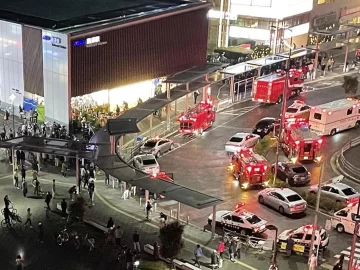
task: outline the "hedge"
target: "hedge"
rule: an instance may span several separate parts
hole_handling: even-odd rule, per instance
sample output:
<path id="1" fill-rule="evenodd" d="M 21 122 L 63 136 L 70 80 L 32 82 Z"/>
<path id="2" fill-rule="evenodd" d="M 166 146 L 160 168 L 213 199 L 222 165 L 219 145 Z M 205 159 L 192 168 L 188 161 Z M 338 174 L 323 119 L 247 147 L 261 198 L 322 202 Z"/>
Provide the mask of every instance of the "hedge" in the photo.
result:
<path id="1" fill-rule="evenodd" d="M 335 212 L 340 210 L 346 206 L 344 203 L 337 202 L 327 197 L 321 195 L 320 200 L 319 208 L 328 212 Z M 306 201 L 307 201 L 308 205 L 315 207 L 316 206 L 317 194 L 302 190 L 298 192 L 301 197 Z"/>
<path id="2" fill-rule="evenodd" d="M 140 270 L 170 270 L 170 269 L 165 262 L 159 261 L 141 261 L 138 268 Z"/>
<path id="3" fill-rule="evenodd" d="M 277 140 L 272 135 L 272 133 L 269 133 L 271 134 L 265 136 L 255 145 L 254 150 L 257 153 L 261 155 L 266 156 L 269 151 L 273 148 L 277 146 Z"/>

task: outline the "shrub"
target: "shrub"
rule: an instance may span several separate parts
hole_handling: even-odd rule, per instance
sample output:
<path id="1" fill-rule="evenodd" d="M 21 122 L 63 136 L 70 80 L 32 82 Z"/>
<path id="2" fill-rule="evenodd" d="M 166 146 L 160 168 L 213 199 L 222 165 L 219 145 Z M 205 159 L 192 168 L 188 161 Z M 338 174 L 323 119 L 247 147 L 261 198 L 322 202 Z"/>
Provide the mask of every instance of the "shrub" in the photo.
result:
<path id="1" fill-rule="evenodd" d="M 170 268 L 164 262 L 160 261 L 141 261 L 140 266 L 139 264 L 139 269 L 142 270 L 170 270 Z"/>
<path id="2" fill-rule="evenodd" d="M 270 135 L 267 135 L 256 144 L 254 148 L 254 151 L 259 154 L 265 156 L 272 148 L 276 147 L 277 143 L 277 140 L 274 138 L 269 134 Z"/>
<path id="3" fill-rule="evenodd" d="M 258 44 L 260 45 L 256 45 L 253 49 L 252 57 L 253 59 L 262 58 L 271 54 L 271 49 L 269 45 L 268 45 Z"/>
<path id="4" fill-rule="evenodd" d="M 268 171 L 267 172 L 265 176 L 266 177 L 266 181 L 268 181 L 268 185 L 269 187 L 280 188 L 287 188 L 290 186 L 287 183 L 283 181 L 278 178 L 277 177 L 274 184 L 274 174 L 272 172 Z"/>
<path id="5" fill-rule="evenodd" d="M 338 211 L 343 208 L 344 208 L 345 205 L 342 203 L 337 202 L 327 197 L 323 196 L 321 196 L 320 199 L 319 208 L 328 212 L 334 212 Z M 306 200 L 309 206 L 315 207 L 316 205 L 317 196 L 315 193 L 311 193 L 307 191 L 303 190 L 298 192 L 300 196 L 304 198 L 305 202 Z"/>
<path id="6" fill-rule="evenodd" d="M 69 207 L 70 214 L 74 217 L 80 218 L 79 219 L 81 223 L 88 208 L 88 206 L 84 198 L 80 197 L 78 197 L 75 202 L 71 203 Z"/>
<path id="7" fill-rule="evenodd" d="M 160 253 L 162 257 L 172 259 L 179 255 L 181 251 L 184 246 L 184 242 L 182 238 L 182 237 L 184 230 L 184 225 L 180 224 L 180 222 L 176 221 L 169 223 L 161 228 L 160 231 L 159 237 L 160 241 Z"/>

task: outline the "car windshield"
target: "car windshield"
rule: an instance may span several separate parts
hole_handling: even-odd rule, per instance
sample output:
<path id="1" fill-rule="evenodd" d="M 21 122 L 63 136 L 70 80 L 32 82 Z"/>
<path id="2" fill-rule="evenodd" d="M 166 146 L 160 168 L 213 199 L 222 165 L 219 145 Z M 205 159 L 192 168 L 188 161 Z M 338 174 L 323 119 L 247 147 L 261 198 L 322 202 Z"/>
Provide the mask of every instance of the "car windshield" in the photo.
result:
<path id="1" fill-rule="evenodd" d="M 356 194 L 356 191 L 352 188 L 348 187 L 350 188 L 346 188 L 342 190 L 343 193 L 348 196 Z"/>
<path id="2" fill-rule="evenodd" d="M 252 216 L 247 218 L 246 220 L 251 224 L 256 224 L 262 221 L 261 220 L 261 219 L 255 215 Z"/>
<path id="3" fill-rule="evenodd" d="M 290 108 L 290 107 L 286 109 L 286 112 L 291 113 L 295 113 L 299 110 L 296 108 Z"/>
<path id="4" fill-rule="evenodd" d="M 145 159 L 147 160 L 143 160 L 143 165 L 152 165 L 156 164 L 156 160 L 154 159 Z"/>
<path id="5" fill-rule="evenodd" d="M 305 171 L 307 170 L 303 167 L 294 167 L 292 168 L 293 172 L 294 172 L 299 174 L 307 172 Z"/>
<path id="6" fill-rule="evenodd" d="M 264 121 L 266 120 L 258 122 L 258 125 L 257 123 L 256 128 L 262 128 L 267 127 L 270 123 L 270 121 Z"/>
<path id="7" fill-rule="evenodd" d="M 297 194 L 292 194 L 294 195 L 287 196 L 287 200 L 290 202 L 294 202 L 302 200 L 300 196 Z"/>
<path id="8" fill-rule="evenodd" d="M 143 145 L 146 147 L 152 147 L 150 148 L 155 147 L 156 143 L 155 141 L 148 141 Z"/>
<path id="9" fill-rule="evenodd" d="M 243 138 L 239 137 L 233 137 L 228 141 L 233 142 L 242 142 Z"/>

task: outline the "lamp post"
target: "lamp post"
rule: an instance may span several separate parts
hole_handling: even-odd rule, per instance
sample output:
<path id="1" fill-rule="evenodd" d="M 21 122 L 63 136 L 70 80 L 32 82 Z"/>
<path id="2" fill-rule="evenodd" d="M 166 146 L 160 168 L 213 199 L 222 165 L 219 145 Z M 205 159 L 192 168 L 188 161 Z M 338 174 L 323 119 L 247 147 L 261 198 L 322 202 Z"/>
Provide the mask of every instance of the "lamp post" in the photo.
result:
<path id="1" fill-rule="evenodd" d="M 315 210 L 315 214 L 313 226 L 312 231 L 311 241 L 309 253 L 309 257 L 310 257 L 312 253 L 314 248 L 315 232 L 317 226 L 318 216 L 319 207 L 321 194 L 321 185 L 324 167 L 324 163 L 323 162 L 322 157 L 318 157 L 317 160 L 317 161 L 320 165 L 320 174 L 318 180 L 318 188 L 316 201 Z"/>
<path id="2" fill-rule="evenodd" d="M 289 80 L 289 72 L 291 65 L 292 44 L 293 40 L 293 35 L 291 34 L 290 44 L 291 46 L 290 47 L 288 59 L 286 62 L 285 72 L 285 85 L 283 90 L 282 99 L 281 117 L 280 122 L 279 133 L 277 141 L 276 154 L 276 161 L 274 171 L 274 176 L 273 183 L 275 184 L 277 176 L 278 167 L 279 159 L 279 147 L 281 142 L 282 136 L 283 127 L 285 118 L 285 113 L 286 109 L 288 88 Z M 292 34 L 292 32 L 291 28 L 285 26 L 284 30 L 289 30 Z"/>
<path id="3" fill-rule="evenodd" d="M 352 270 L 354 265 L 354 258 L 356 246 L 359 230 L 360 220 L 359 211 L 360 213 L 360 202 L 358 202 L 357 213 L 356 217 L 354 218 L 355 224 L 354 228 L 353 239 L 351 248 L 349 261 L 348 270 Z"/>
<path id="4" fill-rule="evenodd" d="M 9 98 L 12 104 L 12 116 L 13 120 L 12 118 L 13 122 L 13 134 L 15 134 L 15 120 L 14 115 L 15 117 L 14 106 L 14 102 L 16 98 L 16 97 L 13 93 Z"/>
<path id="5" fill-rule="evenodd" d="M 277 246 L 278 228 L 276 226 L 272 225 L 268 225 L 265 227 L 269 230 L 274 230 L 275 232 L 275 238 L 273 246 L 273 252 L 271 264 L 269 270 L 277 270 L 277 265 L 276 261 L 277 253 Z"/>

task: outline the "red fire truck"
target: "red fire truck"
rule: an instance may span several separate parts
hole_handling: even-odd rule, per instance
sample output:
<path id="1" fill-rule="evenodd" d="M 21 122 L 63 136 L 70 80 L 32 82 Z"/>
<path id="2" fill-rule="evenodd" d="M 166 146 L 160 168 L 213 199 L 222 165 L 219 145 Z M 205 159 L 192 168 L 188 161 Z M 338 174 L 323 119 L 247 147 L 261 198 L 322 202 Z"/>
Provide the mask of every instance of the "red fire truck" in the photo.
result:
<path id="1" fill-rule="evenodd" d="M 272 74 L 266 76 L 260 77 L 253 83 L 252 100 L 264 103 L 281 103 L 283 99 L 283 93 L 285 85 L 286 75 L 282 72 L 278 73 Z M 289 71 L 289 79 L 287 97 L 288 98 L 295 95 L 299 95 L 301 92 L 303 87 L 304 77 L 302 70 L 296 70 L 294 69 Z"/>
<path id="2" fill-rule="evenodd" d="M 183 134 L 196 134 L 194 135 L 202 134 L 204 130 L 205 130 L 212 126 L 215 120 L 215 107 L 214 103 L 210 100 L 206 101 L 202 101 L 195 106 L 194 108 L 190 108 L 187 112 L 183 112 L 178 118 L 177 120 L 180 124 L 179 132 Z"/>
<path id="3" fill-rule="evenodd" d="M 311 131 L 307 122 L 305 118 L 293 118 L 285 120 L 281 145 L 284 152 L 293 162 L 297 161 L 310 160 L 314 160 L 321 156 L 321 147 L 324 140 L 315 133 Z"/>
<path id="4" fill-rule="evenodd" d="M 267 186 L 266 173 L 269 167 L 267 160 L 262 156 L 258 154 L 254 153 L 252 149 L 242 149 L 238 154 L 233 156 L 231 164 L 228 168 L 235 177 L 236 180 L 240 180 L 242 190 L 243 189 L 247 189 L 252 186 L 256 185 Z"/>

